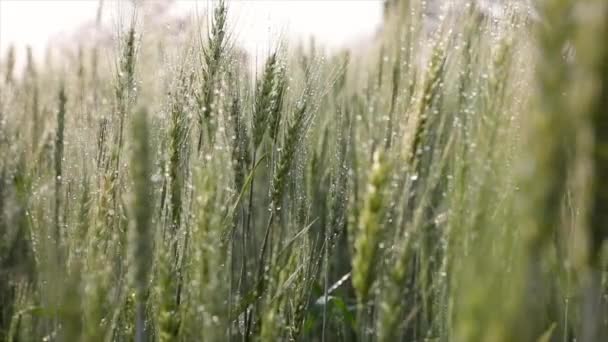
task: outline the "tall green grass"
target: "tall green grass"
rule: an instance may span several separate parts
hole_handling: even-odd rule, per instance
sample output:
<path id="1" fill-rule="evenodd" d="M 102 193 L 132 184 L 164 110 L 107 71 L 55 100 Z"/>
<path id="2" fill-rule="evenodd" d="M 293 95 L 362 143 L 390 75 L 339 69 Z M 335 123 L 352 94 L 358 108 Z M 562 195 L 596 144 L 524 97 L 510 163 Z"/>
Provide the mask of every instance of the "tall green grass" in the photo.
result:
<path id="1" fill-rule="evenodd" d="M 0 63 L 0 340 L 5 341 L 498 341 L 602 341 L 608 338 L 605 240 L 607 234 L 608 48 L 602 40 L 608 33 L 608 1 L 542 0 L 534 10 L 523 4 L 501 4 L 498 15 L 479 2 L 446 2 L 438 13 L 424 1 L 388 1 L 383 26 L 366 48 L 329 54 L 311 42 L 306 50 L 282 41 L 274 45 L 255 73 L 234 41 L 229 4 L 219 1 L 210 8 L 209 23 L 192 23 L 178 40 L 151 32 L 137 15 L 118 36 L 116 46 L 82 47 L 69 63 L 50 60 L 38 66 L 30 55 L 25 72 L 16 73 L 14 49 Z M 111 66 L 100 63 L 100 55 L 116 56 Z"/>

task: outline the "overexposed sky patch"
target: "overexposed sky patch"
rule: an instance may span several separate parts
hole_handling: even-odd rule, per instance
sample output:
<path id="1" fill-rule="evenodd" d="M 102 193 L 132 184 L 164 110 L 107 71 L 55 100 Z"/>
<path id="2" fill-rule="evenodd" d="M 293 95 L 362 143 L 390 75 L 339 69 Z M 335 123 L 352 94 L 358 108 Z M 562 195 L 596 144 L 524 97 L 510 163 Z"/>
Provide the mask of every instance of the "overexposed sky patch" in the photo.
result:
<path id="1" fill-rule="evenodd" d="M 279 35 L 293 40 L 314 38 L 316 42 L 330 48 L 344 47 L 373 35 L 382 21 L 382 0 L 331 1 L 323 0 L 241 0 L 229 2 L 231 28 L 239 45 L 252 55 L 264 54 L 263 50 L 276 41 Z M 99 0 L 0 0 L 0 53 L 3 58 L 9 46 L 14 45 L 17 50 L 18 60 L 22 60 L 26 46 L 32 46 L 35 56 L 42 56 L 50 38 L 72 33 L 85 23 L 95 21 Z M 128 8 L 131 2 L 126 0 L 104 0 L 103 22 L 110 25 L 115 24 L 121 8 Z M 211 1 L 203 0 L 176 0 L 174 6 L 174 11 L 204 15 Z"/>

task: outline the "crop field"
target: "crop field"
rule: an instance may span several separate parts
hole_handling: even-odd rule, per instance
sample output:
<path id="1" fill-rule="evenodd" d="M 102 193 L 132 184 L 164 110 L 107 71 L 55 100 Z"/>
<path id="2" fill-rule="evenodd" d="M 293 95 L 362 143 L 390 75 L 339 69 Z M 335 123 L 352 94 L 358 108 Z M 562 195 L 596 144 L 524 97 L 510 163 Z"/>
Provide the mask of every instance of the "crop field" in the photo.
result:
<path id="1" fill-rule="evenodd" d="M 608 341 L 608 63 L 608 0 L 540 0 L 533 2 L 445 1 L 439 10 L 420 0 L 387 1 L 382 27 L 371 39 L 352 49 L 330 52 L 316 42 L 296 43 L 273 36 L 270 52 L 251 57 L 235 43 L 228 2 L 211 2 L 207 13 L 183 27 L 180 35 L 160 34 L 137 12 L 113 30 L 111 38 L 37 61 L 29 55 L 23 71 L 15 70 L 15 50 L 0 58 L 0 341 L 505 341 Z"/>

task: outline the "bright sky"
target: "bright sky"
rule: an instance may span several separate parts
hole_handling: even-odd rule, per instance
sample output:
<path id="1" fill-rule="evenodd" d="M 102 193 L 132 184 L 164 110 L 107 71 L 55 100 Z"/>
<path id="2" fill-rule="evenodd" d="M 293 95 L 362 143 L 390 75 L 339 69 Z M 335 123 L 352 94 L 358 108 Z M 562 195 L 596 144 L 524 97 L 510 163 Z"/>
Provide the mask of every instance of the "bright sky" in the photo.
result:
<path id="1" fill-rule="evenodd" d="M 232 24 L 238 43 L 253 55 L 260 54 L 260 50 L 276 39 L 277 35 L 281 34 L 293 39 L 307 39 L 312 35 L 317 42 L 330 48 L 343 47 L 370 36 L 375 32 L 382 20 L 382 0 L 333 1 L 323 0 L 248 0 L 229 1 Z M 24 55 L 25 47 L 31 45 L 36 56 L 41 56 L 44 52 L 49 38 L 77 29 L 82 23 L 94 21 L 98 5 L 98 0 L 0 0 L 0 56 L 4 57 L 8 47 L 12 44 L 17 48 L 17 58 L 21 62 Z M 116 23 L 116 9 L 129 6 L 130 0 L 104 0 L 104 23 Z M 205 15 L 205 9 L 210 2 L 206 0 L 176 0 L 176 11 L 193 12 L 197 9 L 201 15 Z"/>

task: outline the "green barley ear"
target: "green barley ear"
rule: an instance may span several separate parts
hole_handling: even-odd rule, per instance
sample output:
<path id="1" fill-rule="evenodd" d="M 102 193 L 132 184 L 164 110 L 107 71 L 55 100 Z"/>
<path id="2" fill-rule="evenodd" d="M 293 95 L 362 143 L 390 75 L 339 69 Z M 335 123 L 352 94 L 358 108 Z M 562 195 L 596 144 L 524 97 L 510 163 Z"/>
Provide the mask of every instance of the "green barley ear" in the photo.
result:
<path id="1" fill-rule="evenodd" d="M 303 135 L 308 112 L 306 101 L 297 110 L 292 122 L 289 126 L 281 154 L 277 163 L 277 167 L 272 181 L 270 210 L 271 212 L 265 232 L 258 263 L 258 293 L 262 292 L 266 282 L 264 275 L 266 271 L 263 267 L 267 249 L 270 241 L 274 221 L 277 217 L 281 206 L 281 202 L 286 185 L 287 177 L 292 166 L 301 138 Z"/>
<path id="2" fill-rule="evenodd" d="M 165 342 L 174 341 L 178 338 L 181 322 L 181 313 L 177 304 L 175 296 L 177 292 L 177 282 L 174 278 L 176 275 L 174 271 L 174 263 L 170 248 L 165 244 L 160 250 L 158 254 L 158 278 L 156 288 L 156 293 L 159 302 L 156 310 L 157 318 L 158 338 L 160 342 Z"/>
<path id="3" fill-rule="evenodd" d="M 393 119 L 397 98 L 399 93 L 401 73 L 401 51 L 399 50 L 397 51 L 395 60 L 393 64 L 392 73 L 392 83 L 391 94 L 388 117 L 386 138 L 385 139 L 385 146 L 387 149 L 391 147 L 394 132 L 393 131 Z"/>
<path id="4" fill-rule="evenodd" d="M 268 119 L 268 128 L 270 137 L 274 143 L 276 142 L 279 131 L 279 126 L 280 126 L 282 110 L 284 101 L 287 84 L 286 70 L 285 66 L 278 66 L 274 78 L 274 87 L 270 111 Z"/>
<path id="5" fill-rule="evenodd" d="M 172 98 L 171 111 L 170 144 L 169 176 L 171 184 L 171 230 L 172 234 L 176 234 L 180 227 L 182 215 L 182 202 L 184 183 L 184 173 L 185 157 L 188 139 L 188 123 L 186 110 L 181 98 L 185 92 L 183 80 L 180 80 L 180 84 L 176 93 Z M 170 239 L 177 239 L 177 237 L 172 235 Z"/>
<path id="6" fill-rule="evenodd" d="M 406 152 L 408 165 L 413 166 L 420 152 L 424 137 L 426 135 L 430 110 L 439 95 L 446 59 L 444 47 L 442 41 L 436 41 L 428 65 L 428 69 L 424 79 L 416 101 L 413 107 L 414 112 L 411 120 L 415 120 L 415 126 L 411 144 L 406 144 L 410 148 Z"/>
<path id="7" fill-rule="evenodd" d="M 132 101 L 134 82 L 134 77 L 136 57 L 136 40 L 135 30 L 132 26 L 127 33 L 122 49 L 122 54 L 119 59 L 118 64 L 117 84 L 115 90 L 117 111 L 119 122 L 118 153 L 120 153 L 120 149 L 122 146 L 124 121 Z"/>
<path id="8" fill-rule="evenodd" d="M 119 68 L 117 78 L 118 83 L 115 89 L 116 103 L 116 109 L 118 117 L 118 128 L 114 150 L 112 154 L 112 160 L 116 177 L 118 175 L 120 167 L 120 159 L 124 142 L 124 129 L 126 117 L 134 100 L 135 93 L 134 89 L 135 83 L 135 79 L 136 47 L 136 35 L 133 23 L 129 30 L 125 39 L 122 54 L 119 60 Z"/>
<path id="9" fill-rule="evenodd" d="M 122 94 L 118 94 L 119 98 L 125 95 L 122 93 L 129 90 L 132 88 L 134 81 L 134 76 L 136 52 L 135 40 L 136 36 L 134 27 L 131 27 L 128 32 L 125 41 L 125 45 L 123 49 L 123 54 L 120 60 L 120 72 L 119 77 L 120 81 L 119 88 Z"/>
<path id="10" fill-rule="evenodd" d="M 214 11 L 212 26 L 207 36 L 207 42 L 202 51 L 203 56 L 202 77 L 202 94 L 198 95 L 197 100 L 199 108 L 199 125 L 200 133 L 198 145 L 198 151 L 202 150 L 203 134 L 204 130 L 203 127 L 206 122 L 207 124 L 209 139 L 212 139 L 213 128 L 215 124 L 212 120 L 218 120 L 212 115 L 214 110 L 216 89 L 220 76 L 221 62 L 225 58 L 227 45 L 226 35 L 228 11 L 224 0 L 220 0 Z"/>
<path id="11" fill-rule="evenodd" d="M 58 254 L 61 243 L 61 225 L 60 214 L 62 202 L 63 167 L 64 147 L 64 139 L 65 121 L 67 97 L 66 97 L 64 85 L 61 84 L 58 96 L 57 127 L 55 138 L 54 166 L 55 170 L 55 206 L 54 219 L 55 229 L 54 236 L 57 249 Z"/>
<path id="12" fill-rule="evenodd" d="M 273 108 L 273 104 L 276 72 L 278 66 L 277 55 L 276 51 L 267 59 L 262 79 L 257 82 L 254 97 L 254 105 L 252 119 L 252 130 L 251 139 L 252 157 L 251 170 L 254 171 L 254 166 L 257 162 L 257 150 L 263 139 L 267 130 L 268 122 L 269 117 Z M 270 233 L 274 218 L 274 210 L 271 209 L 271 213 L 268 222 L 264 236 L 259 259 L 257 274 L 258 280 L 257 290 L 260 294 L 264 287 L 264 282 L 262 278 L 265 272 L 263 268 L 265 255 Z M 253 208 L 254 190 L 254 183 L 255 177 L 252 177 L 251 184 L 249 190 L 249 206 L 246 219 L 245 218 L 244 232 L 248 231 L 251 223 L 254 212 Z M 250 325 L 251 321 L 247 321 L 246 335 L 251 327 Z"/>
<path id="13" fill-rule="evenodd" d="M 232 123 L 231 152 L 232 150 L 232 163 L 234 174 L 234 183 L 236 191 L 241 191 L 244 185 L 246 175 L 245 173 L 249 164 L 249 156 L 247 152 L 247 149 L 249 138 L 242 122 L 242 109 L 241 100 L 237 94 L 233 97 L 230 109 L 230 119 Z"/>
<path id="14" fill-rule="evenodd" d="M 303 135 L 307 117 L 307 104 L 303 103 L 296 111 L 295 116 L 287 129 L 287 133 L 283 147 L 282 153 L 279 158 L 277 165 L 278 165 L 272 183 L 272 189 L 271 202 L 274 210 L 279 207 L 285 187 L 286 178 L 291 168 L 296 155 L 297 149 Z"/>
<path id="15" fill-rule="evenodd" d="M 189 254 L 191 258 L 188 277 L 189 278 L 190 302 L 183 305 L 190 307 L 195 318 L 189 322 L 184 322 L 198 338 L 208 341 L 221 341 L 226 340 L 227 327 L 232 323 L 227 319 L 230 310 L 227 305 L 230 288 L 227 276 L 229 253 L 229 242 L 223 240 L 222 236 L 225 228 L 222 215 L 226 192 L 221 187 L 222 182 L 231 178 L 217 172 L 217 164 L 212 167 L 198 168 L 194 171 L 193 182 L 197 192 L 196 197 L 193 201 L 193 209 L 192 243 Z M 219 160 L 211 160 L 209 164 L 219 162 Z"/>
<path id="16" fill-rule="evenodd" d="M 383 212 L 387 199 L 384 192 L 388 182 L 389 167 L 381 152 L 374 153 L 372 168 L 369 177 L 367 191 L 364 200 L 363 207 L 358 220 L 358 224 L 354 238 L 354 253 L 352 261 L 352 282 L 356 293 L 359 318 L 361 319 L 364 314 L 365 307 L 369 298 L 369 294 L 374 282 L 374 275 L 373 267 L 377 250 L 378 241 L 383 219 Z M 360 322 L 361 325 L 366 322 Z"/>
<path id="17" fill-rule="evenodd" d="M 136 294 L 136 328 L 135 341 L 145 341 L 145 304 L 151 268 L 151 262 L 153 255 L 153 236 L 154 238 L 152 215 L 154 206 L 152 196 L 153 185 L 151 179 L 152 174 L 151 165 L 151 155 L 147 114 L 146 109 L 141 109 L 135 116 L 133 124 L 133 153 L 131 161 L 131 169 L 134 185 L 134 192 L 133 207 L 134 219 L 131 227 L 129 244 L 131 253 L 132 279 Z"/>
<path id="18" fill-rule="evenodd" d="M 255 101 L 253 117 L 253 148 L 255 149 L 259 146 L 268 127 L 268 121 L 275 104 L 276 94 L 274 93 L 275 87 L 276 70 L 278 67 L 277 53 L 275 51 L 266 62 L 264 72 L 262 78 L 258 83 L 255 95 Z"/>

